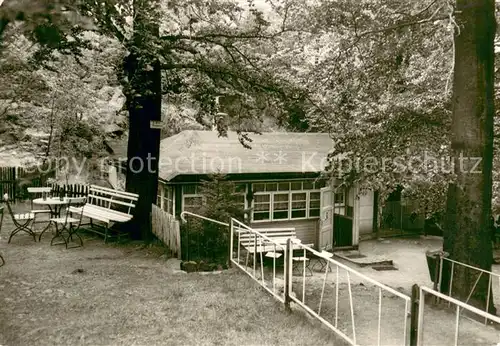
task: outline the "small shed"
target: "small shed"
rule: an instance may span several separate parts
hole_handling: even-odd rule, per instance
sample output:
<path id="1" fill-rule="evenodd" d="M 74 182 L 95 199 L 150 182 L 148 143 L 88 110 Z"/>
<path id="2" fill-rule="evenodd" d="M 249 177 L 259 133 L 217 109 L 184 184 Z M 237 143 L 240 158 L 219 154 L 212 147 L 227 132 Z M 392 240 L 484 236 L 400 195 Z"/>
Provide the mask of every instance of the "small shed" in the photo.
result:
<path id="1" fill-rule="evenodd" d="M 333 141 L 327 133 L 297 133 L 273 132 L 258 134 L 250 134 L 249 148 L 243 146 L 237 133 L 230 131 L 226 137 L 220 137 L 216 131 L 200 131 L 188 130 L 162 140 L 160 150 L 158 204 L 164 210 L 173 215 L 178 216 L 184 211 L 196 212 L 205 200 L 199 190 L 200 182 L 213 174 L 222 173 L 236 184 L 241 197 L 241 207 L 249 211 L 248 222 L 252 228 L 275 227 L 294 227 L 299 238 L 305 243 L 313 243 L 317 249 L 332 247 L 335 238 L 335 247 L 358 246 L 359 234 L 372 232 L 374 202 L 372 191 L 360 194 L 356 186 L 349 188 L 336 188 L 335 181 L 322 179 L 321 174 L 327 162 L 327 157 L 333 146 Z"/>

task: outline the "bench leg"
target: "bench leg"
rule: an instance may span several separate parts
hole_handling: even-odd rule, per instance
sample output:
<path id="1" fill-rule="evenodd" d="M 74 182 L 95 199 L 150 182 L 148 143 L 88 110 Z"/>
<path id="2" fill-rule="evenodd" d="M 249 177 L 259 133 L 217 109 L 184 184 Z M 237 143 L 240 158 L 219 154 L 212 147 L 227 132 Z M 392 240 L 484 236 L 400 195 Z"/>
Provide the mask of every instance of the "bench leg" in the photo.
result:
<path id="1" fill-rule="evenodd" d="M 106 223 L 105 228 L 104 241 L 105 245 L 107 243 L 108 235 L 108 226 Z"/>

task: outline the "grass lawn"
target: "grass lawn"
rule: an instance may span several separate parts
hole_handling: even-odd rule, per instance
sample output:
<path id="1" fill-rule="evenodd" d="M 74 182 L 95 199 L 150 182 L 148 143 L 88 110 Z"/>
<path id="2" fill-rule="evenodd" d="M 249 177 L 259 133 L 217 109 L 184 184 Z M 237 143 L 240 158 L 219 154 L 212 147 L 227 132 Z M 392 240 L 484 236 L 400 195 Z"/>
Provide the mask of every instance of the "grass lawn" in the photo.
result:
<path id="1" fill-rule="evenodd" d="M 343 344 L 331 332 L 311 322 L 301 314 L 286 312 L 282 306 L 248 277 L 235 269 L 211 275 L 174 273 L 157 251 L 130 246 L 103 245 L 102 240 L 87 240 L 84 247 L 66 250 L 63 246 L 50 246 L 50 233 L 46 234 L 40 243 L 36 243 L 24 233 L 14 237 L 11 244 L 7 244 L 6 234 L 10 227 L 4 225 L 0 242 L 0 250 L 8 263 L 0 269 L 0 345 L 228 345 L 308 345 Z"/>

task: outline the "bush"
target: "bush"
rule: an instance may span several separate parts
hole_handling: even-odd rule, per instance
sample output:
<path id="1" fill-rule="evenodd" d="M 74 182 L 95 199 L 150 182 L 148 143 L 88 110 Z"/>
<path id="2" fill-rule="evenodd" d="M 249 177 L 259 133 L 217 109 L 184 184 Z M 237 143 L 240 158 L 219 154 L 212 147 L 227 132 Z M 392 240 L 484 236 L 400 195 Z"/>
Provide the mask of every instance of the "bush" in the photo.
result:
<path id="1" fill-rule="evenodd" d="M 226 264 L 228 261 L 229 245 L 229 227 L 228 227 L 204 220 L 192 218 L 188 218 L 188 222 L 181 225 L 181 247 L 183 260 L 188 261 L 202 261 L 220 264 Z M 229 223 L 231 217 L 239 219 L 242 219 L 244 214 L 243 208 L 238 206 L 238 202 L 235 184 L 226 180 L 225 176 L 221 175 L 214 175 L 207 181 L 202 182 L 200 190 L 205 199 L 205 205 L 196 213 L 221 222 Z"/>

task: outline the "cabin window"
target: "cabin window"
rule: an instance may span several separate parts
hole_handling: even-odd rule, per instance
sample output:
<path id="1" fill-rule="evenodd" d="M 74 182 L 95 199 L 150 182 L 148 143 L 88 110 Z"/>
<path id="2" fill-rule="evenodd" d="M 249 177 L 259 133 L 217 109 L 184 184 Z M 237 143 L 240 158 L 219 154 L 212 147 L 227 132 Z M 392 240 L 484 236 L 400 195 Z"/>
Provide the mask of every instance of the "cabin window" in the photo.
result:
<path id="1" fill-rule="evenodd" d="M 157 197 L 156 206 L 161 207 L 162 198 L 162 194 L 163 184 L 159 183 L 158 182 Z"/>
<path id="2" fill-rule="evenodd" d="M 312 192 L 310 193 L 309 204 L 309 217 L 319 217 L 320 213 L 320 196 L 321 196 L 320 192 Z"/>
<path id="3" fill-rule="evenodd" d="M 289 219 L 289 193 L 277 193 L 273 195 L 273 220 L 284 220 Z"/>
<path id="4" fill-rule="evenodd" d="M 246 195 L 247 185 L 245 184 L 236 184 L 235 187 L 235 193 L 236 205 L 239 209 L 244 210 L 246 206 Z"/>
<path id="5" fill-rule="evenodd" d="M 252 190 L 254 194 L 253 206 L 252 221 L 272 221 L 317 218 L 320 214 L 320 188 L 325 187 L 325 181 L 319 181 L 309 180 L 307 181 L 273 182 L 265 182 L 252 184 Z"/>
<path id="6" fill-rule="evenodd" d="M 263 194 L 261 195 L 255 195 L 253 200 L 254 206 L 253 216 L 253 220 L 259 221 L 270 220 L 271 206 L 271 195 L 267 194 Z"/>
<path id="7" fill-rule="evenodd" d="M 171 214 L 175 213 L 174 212 L 173 207 L 174 209 L 174 191 L 172 186 L 168 186 L 164 184 L 159 182 L 158 184 L 157 197 L 156 205 L 162 209 L 163 210 Z"/>
<path id="8" fill-rule="evenodd" d="M 205 204 L 205 199 L 200 190 L 200 185 L 192 184 L 184 185 L 182 188 L 183 192 L 183 211 L 187 211 L 198 214 L 200 213 L 200 207 Z M 246 184 L 235 184 L 235 192 L 236 206 L 244 211 L 246 203 L 245 204 L 246 196 Z"/>
<path id="9" fill-rule="evenodd" d="M 335 204 L 344 205 L 345 203 L 345 192 L 343 191 L 339 192 L 336 192 L 334 195 L 334 202 Z"/>
<path id="10" fill-rule="evenodd" d="M 201 196 L 194 196 L 190 195 L 192 196 L 184 196 L 183 198 L 184 206 L 183 210 L 186 211 L 193 213 L 198 213 L 200 212 L 200 208 L 203 204 L 203 197 Z"/>
<path id="11" fill-rule="evenodd" d="M 291 217 L 293 219 L 302 218 L 306 218 L 307 216 L 307 194 L 306 192 L 302 192 L 300 193 L 292 193 Z"/>
<path id="12" fill-rule="evenodd" d="M 182 197 L 183 201 L 183 211 L 187 211 L 193 213 L 200 214 L 200 208 L 203 204 L 203 196 L 199 192 L 199 186 L 195 184 L 188 184 L 182 186 L 183 193 Z"/>
<path id="13" fill-rule="evenodd" d="M 174 213 L 174 190 L 173 186 L 165 186 L 164 191 L 163 200 L 163 204 L 162 206 L 163 210 L 173 215 Z"/>

